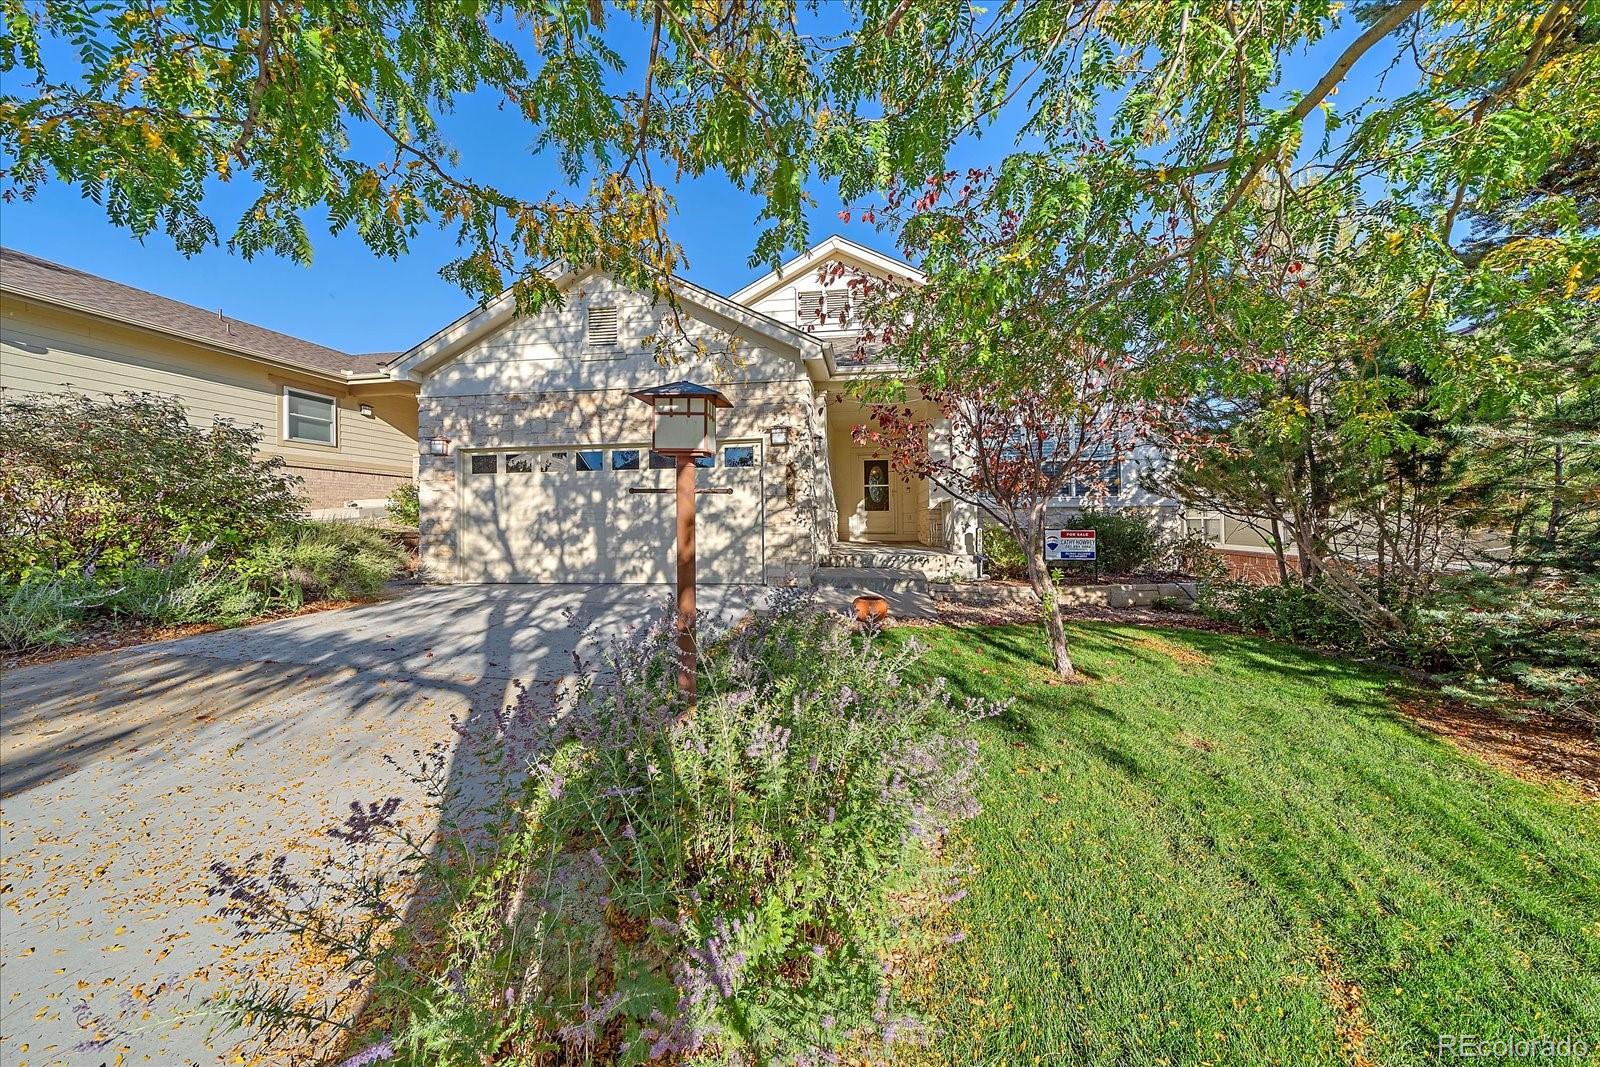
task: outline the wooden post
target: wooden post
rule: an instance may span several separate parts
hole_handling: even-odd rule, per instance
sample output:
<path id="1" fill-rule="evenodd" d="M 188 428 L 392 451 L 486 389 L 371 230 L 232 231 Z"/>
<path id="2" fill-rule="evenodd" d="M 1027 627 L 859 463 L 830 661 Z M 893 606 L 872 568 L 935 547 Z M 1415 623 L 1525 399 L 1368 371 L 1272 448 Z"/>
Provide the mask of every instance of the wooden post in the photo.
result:
<path id="1" fill-rule="evenodd" d="M 677 630 L 680 663 L 677 688 L 686 705 L 681 716 L 685 718 L 694 714 L 697 704 L 697 652 L 694 625 L 696 611 L 695 600 L 696 566 L 695 523 L 696 470 L 694 456 L 678 455 L 676 461 Z"/>

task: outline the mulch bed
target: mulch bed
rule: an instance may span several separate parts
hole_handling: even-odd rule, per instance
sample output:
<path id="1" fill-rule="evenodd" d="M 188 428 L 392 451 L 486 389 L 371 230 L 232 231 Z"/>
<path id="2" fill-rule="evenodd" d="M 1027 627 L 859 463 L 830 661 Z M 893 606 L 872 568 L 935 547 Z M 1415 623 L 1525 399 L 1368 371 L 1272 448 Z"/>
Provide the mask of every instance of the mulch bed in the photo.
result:
<path id="1" fill-rule="evenodd" d="M 1575 788 L 1587 800 L 1600 802 L 1600 739 L 1596 738 L 1594 725 L 1530 710 L 1511 717 L 1437 696 L 1413 691 L 1397 696 L 1396 706 L 1412 723 L 1516 777 L 1541 782 L 1560 782 Z"/>
<path id="2" fill-rule="evenodd" d="M 70 644 L 17 654 L 0 655 L 0 672 L 83 657 L 126 648 L 198 635 L 377 602 L 390 598 L 390 593 L 367 599 L 319 601 L 291 611 L 277 612 L 254 617 L 233 626 L 203 623 L 174 626 L 157 626 L 110 622 L 93 627 L 75 636 Z"/>

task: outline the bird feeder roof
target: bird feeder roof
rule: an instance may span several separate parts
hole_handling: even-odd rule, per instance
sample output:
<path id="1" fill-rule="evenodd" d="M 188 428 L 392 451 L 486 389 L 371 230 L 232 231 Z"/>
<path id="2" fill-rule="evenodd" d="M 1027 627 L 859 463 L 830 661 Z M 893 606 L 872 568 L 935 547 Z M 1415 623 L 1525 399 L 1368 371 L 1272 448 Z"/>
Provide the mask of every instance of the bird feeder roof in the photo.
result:
<path id="1" fill-rule="evenodd" d="M 709 399 L 716 408 L 732 408 L 732 402 L 719 390 L 685 380 L 633 391 L 629 396 L 649 403 L 660 398 L 687 397 Z"/>

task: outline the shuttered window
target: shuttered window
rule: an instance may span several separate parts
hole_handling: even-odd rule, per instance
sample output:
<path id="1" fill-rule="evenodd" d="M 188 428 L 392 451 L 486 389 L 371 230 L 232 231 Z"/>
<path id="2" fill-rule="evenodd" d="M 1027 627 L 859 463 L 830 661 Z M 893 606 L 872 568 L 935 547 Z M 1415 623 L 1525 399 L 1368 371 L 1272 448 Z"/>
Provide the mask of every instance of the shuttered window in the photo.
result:
<path id="1" fill-rule="evenodd" d="M 850 291 L 841 289 L 827 292 L 827 320 L 830 325 L 841 326 L 849 324 L 851 319 L 850 308 Z"/>
<path id="2" fill-rule="evenodd" d="M 616 306 L 598 306 L 589 308 L 587 314 L 587 343 L 589 347 L 615 347 L 619 341 L 618 314 Z"/>
<path id="3" fill-rule="evenodd" d="M 797 291 L 798 305 L 798 323 L 802 326 L 816 325 L 821 323 L 824 312 L 824 304 L 825 294 L 820 291 Z"/>

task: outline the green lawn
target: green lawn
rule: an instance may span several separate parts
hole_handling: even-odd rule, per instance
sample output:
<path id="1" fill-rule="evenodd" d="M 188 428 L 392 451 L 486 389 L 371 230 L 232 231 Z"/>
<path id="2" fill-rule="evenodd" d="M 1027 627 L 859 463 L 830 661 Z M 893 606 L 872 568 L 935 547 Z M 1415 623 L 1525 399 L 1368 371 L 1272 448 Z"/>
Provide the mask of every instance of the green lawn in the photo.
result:
<path id="1" fill-rule="evenodd" d="M 931 647 L 921 669 L 947 677 L 958 692 L 1017 700 L 1011 716 L 986 723 L 984 811 L 954 843 L 975 868 L 951 918 L 966 937 L 943 951 L 932 979 L 914 983 L 937 1030 L 930 1051 L 934 1062 L 969 1064 L 1401 1064 L 1429 1062 L 1441 1034 L 1578 1037 L 1600 1046 L 1600 810 L 1567 793 L 1515 780 L 1413 728 L 1390 709 L 1393 676 L 1248 637 L 1087 624 L 1073 628 L 1075 653 L 1092 681 L 1075 687 L 1051 684 L 1043 635 L 1033 627 L 894 630 L 891 640 L 915 637 Z"/>

